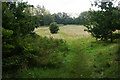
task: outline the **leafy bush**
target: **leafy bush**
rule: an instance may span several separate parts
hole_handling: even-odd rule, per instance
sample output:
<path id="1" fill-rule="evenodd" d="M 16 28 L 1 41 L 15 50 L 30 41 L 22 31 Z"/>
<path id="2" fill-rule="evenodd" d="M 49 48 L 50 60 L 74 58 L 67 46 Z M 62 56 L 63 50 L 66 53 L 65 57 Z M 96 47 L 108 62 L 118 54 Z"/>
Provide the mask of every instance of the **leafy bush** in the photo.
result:
<path id="1" fill-rule="evenodd" d="M 15 47 L 12 52 L 13 53 L 9 52 L 10 55 L 6 57 L 3 58 L 3 70 L 6 71 L 10 71 L 22 69 L 22 70 L 31 67 L 43 66 L 50 67 L 56 66 L 61 63 L 62 63 L 63 59 L 65 56 L 68 50 L 67 46 L 65 41 L 57 39 L 49 38 L 45 37 L 41 37 L 35 34 L 29 34 L 23 37 L 19 37 L 15 43 Z M 4 53 L 3 56 L 6 56 Z"/>
<path id="2" fill-rule="evenodd" d="M 49 67 L 53 66 L 51 67 L 55 66 L 63 61 L 63 59 L 65 56 L 68 50 L 67 46 L 65 41 L 57 39 L 49 38 L 45 37 L 41 37 L 37 36 L 39 37 L 34 38 L 34 40 L 30 42 L 33 42 L 31 43 L 33 47 L 32 46 L 33 51 L 31 53 L 37 56 L 37 57 L 30 60 L 30 65 L 33 66 L 44 66 Z M 31 40 L 30 38 L 29 40 Z"/>
<path id="3" fill-rule="evenodd" d="M 49 27 L 51 33 L 53 34 L 58 32 L 59 28 L 56 22 L 52 22 Z"/>

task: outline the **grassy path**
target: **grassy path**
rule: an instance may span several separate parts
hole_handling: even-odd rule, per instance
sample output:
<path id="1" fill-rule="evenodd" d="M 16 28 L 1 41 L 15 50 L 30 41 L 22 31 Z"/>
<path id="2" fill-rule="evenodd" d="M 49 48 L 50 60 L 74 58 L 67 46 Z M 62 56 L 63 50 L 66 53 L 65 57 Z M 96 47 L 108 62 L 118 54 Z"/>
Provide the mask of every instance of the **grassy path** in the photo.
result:
<path id="1" fill-rule="evenodd" d="M 88 60 L 90 56 L 85 54 L 86 53 L 82 52 L 81 48 L 82 46 L 81 45 L 81 41 L 73 40 L 69 46 L 71 46 L 70 55 L 74 55 L 74 57 L 72 59 L 71 65 L 72 63 L 74 67 L 73 69 L 75 69 L 73 71 L 75 75 L 73 76 L 76 78 L 89 78 L 91 75 L 91 71 L 89 63 L 89 60 Z"/>

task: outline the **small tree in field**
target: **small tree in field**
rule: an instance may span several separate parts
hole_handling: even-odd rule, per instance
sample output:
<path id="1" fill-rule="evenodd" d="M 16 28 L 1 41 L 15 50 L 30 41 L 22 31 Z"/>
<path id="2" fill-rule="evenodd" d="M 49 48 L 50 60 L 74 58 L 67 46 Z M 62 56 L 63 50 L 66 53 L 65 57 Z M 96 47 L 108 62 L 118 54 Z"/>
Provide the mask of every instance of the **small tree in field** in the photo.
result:
<path id="1" fill-rule="evenodd" d="M 56 22 L 52 22 L 49 27 L 50 32 L 53 34 L 57 33 L 59 29 L 59 27 Z"/>

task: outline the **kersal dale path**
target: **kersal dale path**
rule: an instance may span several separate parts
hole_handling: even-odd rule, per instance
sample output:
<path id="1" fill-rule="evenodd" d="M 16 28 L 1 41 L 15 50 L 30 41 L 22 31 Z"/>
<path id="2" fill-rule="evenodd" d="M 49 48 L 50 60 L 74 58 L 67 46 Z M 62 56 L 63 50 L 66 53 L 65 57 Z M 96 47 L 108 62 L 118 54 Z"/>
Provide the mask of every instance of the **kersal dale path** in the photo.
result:
<path id="1" fill-rule="evenodd" d="M 118 71 L 118 67 L 117 63 L 115 63 L 117 47 L 118 46 L 117 43 L 107 43 L 99 41 L 96 41 L 92 36 L 91 38 L 90 34 L 84 31 L 85 27 L 84 26 L 76 25 L 65 25 L 67 26 L 62 26 L 60 27 L 60 31 L 56 34 L 51 34 L 49 31 L 49 27 L 40 27 L 36 29 L 35 30 L 36 33 L 41 36 L 51 37 L 60 39 L 64 39 L 67 43 L 69 48 L 69 51 L 62 64 L 57 68 L 47 68 L 45 69 L 41 68 L 37 68 L 31 69 L 26 72 L 22 73 L 23 74 L 19 76 L 25 77 L 40 78 L 102 78 L 109 77 L 109 78 L 113 77 L 117 77 L 120 75 L 116 75 L 117 71 Z M 27 74 L 25 73 L 31 73 L 29 74 L 25 75 Z"/>

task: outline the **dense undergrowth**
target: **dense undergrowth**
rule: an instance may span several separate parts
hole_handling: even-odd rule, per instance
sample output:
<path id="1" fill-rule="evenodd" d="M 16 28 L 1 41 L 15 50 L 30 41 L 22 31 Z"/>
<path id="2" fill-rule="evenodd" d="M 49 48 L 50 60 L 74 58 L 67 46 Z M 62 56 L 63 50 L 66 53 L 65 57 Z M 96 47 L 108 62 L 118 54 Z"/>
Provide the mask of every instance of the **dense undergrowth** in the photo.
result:
<path id="1" fill-rule="evenodd" d="M 14 52 L 18 52 L 16 54 L 8 57 L 5 57 L 5 55 L 3 55 L 4 59 L 3 57 L 3 78 L 6 78 L 17 77 L 13 75 L 15 72 L 15 75 L 17 71 L 19 72 L 23 71 L 21 72 L 28 70 L 29 68 L 36 67 L 58 67 L 59 64 L 62 63 L 62 62 L 64 58 L 67 54 L 68 50 L 66 43 L 66 42 L 60 39 L 56 39 L 44 37 L 41 37 L 35 34 L 31 34 L 27 35 L 23 37 L 19 37 L 19 39 L 17 39 L 18 43 L 17 44 L 18 48 L 17 46 L 14 50 Z"/>

